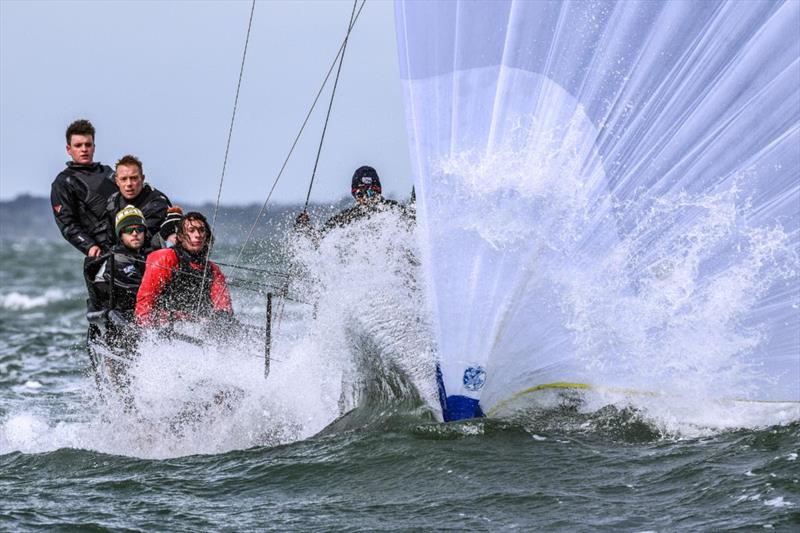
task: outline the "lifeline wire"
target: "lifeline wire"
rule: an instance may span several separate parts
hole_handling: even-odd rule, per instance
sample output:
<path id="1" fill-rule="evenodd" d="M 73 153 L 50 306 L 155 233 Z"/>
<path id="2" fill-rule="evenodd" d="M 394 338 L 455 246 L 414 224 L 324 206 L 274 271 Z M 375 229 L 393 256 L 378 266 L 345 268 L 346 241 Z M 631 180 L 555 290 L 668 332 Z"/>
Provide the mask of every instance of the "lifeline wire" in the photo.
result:
<path id="1" fill-rule="evenodd" d="M 285 289 L 285 283 L 280 286 L 268 284 L 253 280 L 243 278 L 229 277 L 226 276 L 226 281 L 229 286 L 260 293 L 265 289 L 273 291 L 282 298 L 293 302 L 308 305 L 312 305 L 307 302 L 288 296 Z M 204 284 L 205 276 L 203 275 L 182 271 L 182 274 L 193 277 L 202 279 Z M 158 268 L 164 270 L 177 271 L 173 268 L 152 264 L 151 263 L 150 268 Z M 259 269 L 253 269 L 246 267 L 238 267 L 257 272 L 270 273 Z M 146 264 L 146 260 L 135 258 L 130 258 L 132 261 Z M 244 284 L 260 287 L 263 290 L 257 290 Z M 214 262 L 218 265 L 225 266 L 232 266 L 222 263 Z M 277 273 L 273 275 L 285 275 Z"/>
<path id="2" fill-rule="evenodd" d="M 227 163 L 234 124 L 238 103 L 246 56 L 251 30 L 256 0 L 252 1 L 245 43 L 237 85 L 229 130 L 221 174 L 216 201 L 211 224 L 212 234 L 216 222 L 224 179 Z M 213 246 L 213 239 L 209 244 L 205 259 L 203 278 L 203 284 L 205 280 L 206 269 Z M 195 308 L 199 310 L 200 298 L 198 294 Z"/>
<path id="3" fill-rule="evenodd" d="M 353 20 L 355 13 L 358 0 L 354 0 L 347 32 L 342 46 L 342 50 L 338 68 L 331 94 L 330 100 L 320 140 L 305 202 L 303 211 L 306 211 L 309 201 L 321 153 L 322 148 L 331 113 L 335 95 L 343 63 L 348 40 L 353 26 Z"/>
<path id="4" fill-rule="evenodd" d="M 224 266 L 236 269 L 248 271 L 261 273 L 269 275 L 284 277 L 289 277 L 289 274 L 285 272 L 279 272 L 253 267 L 224 263 L 219 261 L 215 261 L 216 264 L 220 266 Z"/>
<path id="5" fill-rule="evenodd" d="M 282 165 L 260 210 L 257 215 L 239 252 L 233 264 L 237 264 L 242 255 L 254 232 L 256 225 L 263 214 L 295 148 L 326 85 L 344 47 L 347 36 L 340 46 L 338 51 L 314 99 Z M 361 4 L 348 30 L 348 36 L 352 31 L 364 7 L 366 0 L 362 0 Z"/>

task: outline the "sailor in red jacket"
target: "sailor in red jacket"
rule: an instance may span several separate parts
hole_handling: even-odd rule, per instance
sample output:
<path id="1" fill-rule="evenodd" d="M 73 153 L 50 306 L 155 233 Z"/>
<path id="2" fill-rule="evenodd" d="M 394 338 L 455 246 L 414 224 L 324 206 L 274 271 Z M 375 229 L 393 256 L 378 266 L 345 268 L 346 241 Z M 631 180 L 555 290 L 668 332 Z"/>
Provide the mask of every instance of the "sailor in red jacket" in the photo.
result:
<path id="1" fill-rule="evenodd" d="M 148 256 L 144 275 L 137 296 L 135 315 L 138 324 L 142 326 L 164 326 L 175 320 L 196 320 L 220 313 L 232 319 L 233 311 L 230 296 L 223 273 L 215 263 L 205 260 L 212 237 L 210 226 L 205 217 L 197 212 L 190 212 L 183 216 L 178 226 L 177 243 L 174 247 L 154 251 Z"/>

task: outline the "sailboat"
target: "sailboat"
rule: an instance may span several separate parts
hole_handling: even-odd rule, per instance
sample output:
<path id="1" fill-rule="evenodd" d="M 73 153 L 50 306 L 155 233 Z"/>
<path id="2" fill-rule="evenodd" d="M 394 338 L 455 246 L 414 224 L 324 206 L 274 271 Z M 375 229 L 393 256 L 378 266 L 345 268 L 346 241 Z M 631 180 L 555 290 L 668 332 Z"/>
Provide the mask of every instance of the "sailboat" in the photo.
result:
<path id="1" fill-rule="evenodd" d="M 795 407 L 800 403 L 800 192 L 800 83 L 800 5 L 796 2 L 617 2 L 431 1 L 398 0 L 395 4 L 396 33 L 415 189 L 423 293 L 432 330 L 440 419 L 447 421 L 506 415 L 554 390 L 664 400 L 678 397 L 688 401 L 775 402 Z M 350 14 L 349 36 L 364 4 Z M 328 76 L 345 50 L 346 37 Z"/>

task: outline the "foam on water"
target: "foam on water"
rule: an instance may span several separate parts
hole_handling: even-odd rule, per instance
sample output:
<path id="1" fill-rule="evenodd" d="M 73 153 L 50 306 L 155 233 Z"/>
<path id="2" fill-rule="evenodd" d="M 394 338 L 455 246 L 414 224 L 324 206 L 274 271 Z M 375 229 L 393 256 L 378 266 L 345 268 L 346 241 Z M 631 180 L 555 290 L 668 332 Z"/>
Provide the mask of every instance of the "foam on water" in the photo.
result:
<path id="1" fill-rule="evenodd" d="M 4 294 L 0 294 L 0 308 L 15 311 L 24 311 L 44 307 L 52 303 L 63 301 L 72 296 L 61 289 L 55 288 L 51 288 L 46 290 L 43 294 L 37 295 L 26 294 L 15 291 Z"/>

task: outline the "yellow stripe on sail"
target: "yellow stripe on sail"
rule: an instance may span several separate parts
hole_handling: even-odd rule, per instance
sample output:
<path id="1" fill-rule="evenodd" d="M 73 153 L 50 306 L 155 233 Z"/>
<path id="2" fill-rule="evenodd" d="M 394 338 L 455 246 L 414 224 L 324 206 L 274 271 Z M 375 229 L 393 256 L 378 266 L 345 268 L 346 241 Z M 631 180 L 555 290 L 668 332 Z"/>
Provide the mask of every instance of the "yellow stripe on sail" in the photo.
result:
<path id="1" fill-rule="evenodd" d="M 651 397 L 666 396 L 663 394 L 651 391 L 643 391 L 629 388 L 611 387 L 603 387 L 583 383 L 563 382 L 554 382 L 552 383 L 542 384 L 531 387 L 518 392 L 506 399 L 501 401 L 485 414 L 490 417 L 496 415 L 498 411 L 517 400 L 527 395 L 544 390 L 585 390 L 598 392 L 629 395 L 630 396 L 644 396 Z M 794 400 L 756 400 L 740 398 L 722 399 L 722 401 L 730 401 L 738 403 L 759 404 L 780 404 L 795 405 L 800 404 L 800 401 Z"/>

